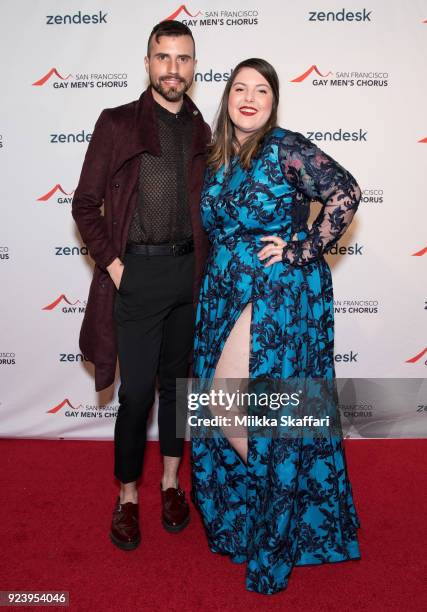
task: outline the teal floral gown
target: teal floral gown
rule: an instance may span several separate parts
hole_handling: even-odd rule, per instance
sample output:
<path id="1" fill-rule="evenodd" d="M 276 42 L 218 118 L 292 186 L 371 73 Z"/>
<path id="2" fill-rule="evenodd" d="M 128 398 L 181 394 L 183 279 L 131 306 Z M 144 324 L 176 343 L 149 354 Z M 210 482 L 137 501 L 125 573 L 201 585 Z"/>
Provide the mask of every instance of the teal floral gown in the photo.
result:
<path id="1" fill-rule="evenodd" d="M 341 237 L 352 220 L 360 199 L 360 189 L 351 174 L 301 134 L 277 127 L 270 131 L 250 169 L 245 171 L 234 158 L 227 170 L 207 171 L 201 201 L 202 220 L 212 245 L 204 273 L 197 311 L 193 374 L 195 378 L 211 380 L 226 340 L 246 303 L 252 302 L 249 372 L 250 379 L 262 377 L 281 379 L 296 377 L 334 379 L 334 331 L 332 282 L 330 269 L 323 256 Z M 360 558 L 357 534 L 359 522 L 347 473 L 342 437 L 331 433 L 329 438 L 294 437 L 290 439 L 249 436 L 247 465 L 243 462 L 226 437 L 192 438 L 193 499 L 202 516 L 211 551 L 230 555 L 232 561 L 247 564 L 246 589 L 269 595 L 285 588 L 293 566 L 336 562 Z M 278 234 L 289 244 L 284 248 L 282 261 L 265 268 L 256 255 L 265 244 L 259 238 Z M 311 229 L 307 225 L 311 200 L 319 200 L 323 206 Z"/>

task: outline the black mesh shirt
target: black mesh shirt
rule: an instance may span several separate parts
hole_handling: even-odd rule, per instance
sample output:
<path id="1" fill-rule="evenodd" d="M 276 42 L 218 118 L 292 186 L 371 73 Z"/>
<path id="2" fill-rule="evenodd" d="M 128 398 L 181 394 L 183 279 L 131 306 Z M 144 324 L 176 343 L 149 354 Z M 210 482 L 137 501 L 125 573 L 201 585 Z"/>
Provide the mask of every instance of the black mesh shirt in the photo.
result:
<path id="1" fill-rule="evenodd" d="M 162 154 L 160 157 L 145 153 L 141 154 L 138 197 L 128 236 L 128 242 L 144 244 L 158 244 L 182 242 L 192 237 L 192 229 L 188 203 L 187 184 L 187 174 L 191 147 L 192 125 L 192 118 L 183 105 L 179 113 L 172 113 L 155 102 L 155 106 Z"/>

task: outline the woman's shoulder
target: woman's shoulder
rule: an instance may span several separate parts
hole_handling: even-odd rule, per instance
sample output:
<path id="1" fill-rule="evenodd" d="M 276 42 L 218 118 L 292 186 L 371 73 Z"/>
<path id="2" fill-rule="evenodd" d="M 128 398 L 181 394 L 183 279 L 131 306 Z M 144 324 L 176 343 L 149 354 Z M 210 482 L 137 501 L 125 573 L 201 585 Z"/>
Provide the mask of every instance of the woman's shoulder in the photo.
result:
<path id="1" fill-rule="evenodd" d="M 277 126 L 271 129 L 270 138 L 275 141 L 279 144 L 283 146 L 293 147 L 306 146 L 312 146 L 312 142 L 301 133 L 279 126 Z"/>

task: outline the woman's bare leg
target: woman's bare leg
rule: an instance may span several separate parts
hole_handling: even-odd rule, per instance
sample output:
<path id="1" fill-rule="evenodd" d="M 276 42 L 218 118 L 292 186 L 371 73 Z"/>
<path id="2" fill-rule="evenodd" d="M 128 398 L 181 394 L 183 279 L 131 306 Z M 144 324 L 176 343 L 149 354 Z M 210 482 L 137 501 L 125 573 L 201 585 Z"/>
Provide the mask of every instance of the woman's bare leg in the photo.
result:
<path id="1" fill-rule="evenodd" d="M 216 367 L 214 381 L 220 379 L 249 379 L 250 332 L 250 328 L 252 312 L 252 304 L 250 301 L 242 311 L 227 339 Z M 228 437 L 231 444 L 245 462 L 247 461 L 247 435 L 236 437 Z"/>

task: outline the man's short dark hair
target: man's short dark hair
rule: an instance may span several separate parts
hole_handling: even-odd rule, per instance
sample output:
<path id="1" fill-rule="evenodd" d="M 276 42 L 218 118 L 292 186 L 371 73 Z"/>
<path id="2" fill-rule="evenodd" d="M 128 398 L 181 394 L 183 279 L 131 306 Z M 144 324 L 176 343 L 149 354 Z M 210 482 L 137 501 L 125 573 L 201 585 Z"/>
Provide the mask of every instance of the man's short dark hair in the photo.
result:
<path id="1" fill-rule="evenodd" d="M 150 46 L 152 38 L 155 37 L 156 42 L 159 42 L 159 38 L 162 36 L 190 36 L 193 42 L 194 54 L 195 58 L 195 42 L 191 31 L 188 26 L 178 21 L 174 20 L 166 20 L 157 24 L 153 29 L 149 37 L 147 47 L 147 56 L 150 57 Z"/>

